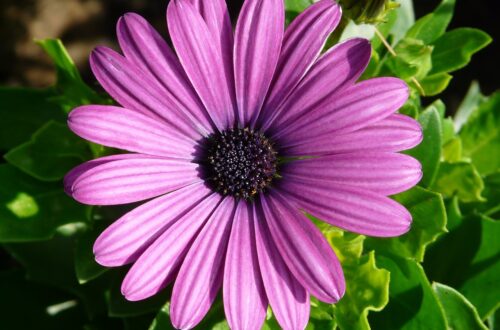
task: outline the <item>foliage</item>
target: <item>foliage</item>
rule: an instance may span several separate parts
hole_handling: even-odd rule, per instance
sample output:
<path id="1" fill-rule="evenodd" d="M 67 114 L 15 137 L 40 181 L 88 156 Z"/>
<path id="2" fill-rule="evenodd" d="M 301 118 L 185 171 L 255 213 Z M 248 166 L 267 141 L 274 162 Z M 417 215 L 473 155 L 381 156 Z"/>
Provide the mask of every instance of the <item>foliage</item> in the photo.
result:
<path id="1" fill-rule="evenodd" d="M 500 137 L 500 93 L 483 96 L 477 83 L 473 84 L 453 118 L 446 116 L 446 106 L 439 100 L 429 104 L 427 97 L 437 95 L 447 88 L 453 72 L 468 64 L 473 54 L 491 42 L 490 36 L 476 29 L 463 28 L 447 31 L 455 4 L 455 0 L 445 0 L 431 13 L 415 21 L 411 0 L 401 0 L 396 10 L 393 1 L 366 1 L 359 2 L 341 1 L 346 15 L 331 40 L 337 40 L 359 35 L 368 35 L 372 38 L 373 56 L 363 79 L 378 76 L 397 76 L 408 82 L 412 96 L 400 111 L 417 119 L 422 124 L 424 139 L 419 146 L 406 152 L 421 161 L 424 176 L 417 187 L 392 197 L 410 211 L 413 218 L 412 228 L 406 235 L 394 238 L 366 238 L 318 223 L 343 265 L 347 286 L 345 297 L 335 305 L 324 304 L 312 299 L 309 329 L 483 329 L 498 326 L 500 297 Z M 56 85 L 42 89 L 0 87 L 0 145 L 6 163 L 0 165 L 0 243 L 18 266 L 16 270 L 0 271 L 0 306 L 3 312 L 2 328 L 93 329 L 171 329 L 169 318 L 169 288 L 159 295 L 142 302 L 127 302 L 120 293 L 119 286 L 125 270 L 107 270 L 94 262 L 91 246 L 99 233 L 112 221 L 125 212 L 122 207 L 91 208 L 78 204 L 64 194 L 61 179 L 70 168 L 84 161 L 113 151 L 81 140 L 68 130 L 65 122 L 67 112 L 76 106 L 89 103 L 110 104 L 109 97 L 98 94 L 85 84 L 61 42 L 57 40 L 36 41 L 53 60 L 58 78 Z M 228 329 L 220 296 L 198 329 Z M 312 0 L 285 0 L 288 22 L 311 4 Z M 279 329 L 270 309 L 263 329 Z M 373 24 L 357 26 L 360 22 Z M 19 297 L 26 297 L 21 305 Z"/>

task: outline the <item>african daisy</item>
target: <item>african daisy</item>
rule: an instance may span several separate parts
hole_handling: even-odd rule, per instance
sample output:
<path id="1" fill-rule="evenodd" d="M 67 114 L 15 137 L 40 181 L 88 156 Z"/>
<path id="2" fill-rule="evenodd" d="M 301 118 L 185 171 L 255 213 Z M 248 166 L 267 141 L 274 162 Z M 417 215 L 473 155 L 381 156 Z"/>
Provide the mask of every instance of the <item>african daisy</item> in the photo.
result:
<path id="1" fill-rule="evenodd" d="M 197 325 L 206 314 L 221 288 L 227 321 L 232 329 L 259 329 L 264 322 L 268 304 L 283 329 L 303 329 L 308 322 L 311 295 L 324 302 L 334 303 L 344 295 L 345 284 L 341 266 L 330 245 L 305 214 L 310 214 L 334 226 L 360 234 L 382 237 L 401 235 L 410 229 L 411 217 L 406 209 L 387 196 L 407 190 L 421 179 L 421 166 L 414 158 L 396 152 L 411 148 L 421 141 L 421 130 L 417 121 L 395 112 L 407 101 L 408 89 L 404 82 L 395 78 L 378 78 L 356 82 L 369 62 L 371 47 L 367 39 L 350 39 L 321 54 L 326 39 L 340 21 L 340 7 L 331 0 L 322 0 L 312 5 L 292 22 L 284 32 L 284 0 L 247 0 L 242 8 L 234 34 L 224 0 L 171 0 L 167 12 L 168 28 L 176 53 L 143 18 L 135 14 L 127 14 L 119 20 L 117 30 L 123 56 L 105 46 L 96 48 L 90 58 L 92 70 L 100 83 L 121 106 L 93 105 L 79 107 L 69 114 L 69 126 L 76 134 L 90 141 L 130 152 L 92 160 L 73 169 L 65 179 L 66 190 L 79 202 L 94 205 L 114 205 L 149 200 L 109 226 L 94 243 L 96 261 L 108 268 L 132 264 L 122 284 L 122 292 L 129 301 L 141 300 L 152 296 L 173 282 L 170 310 L 171 321 L 176 328 L 188 329 Z"/>

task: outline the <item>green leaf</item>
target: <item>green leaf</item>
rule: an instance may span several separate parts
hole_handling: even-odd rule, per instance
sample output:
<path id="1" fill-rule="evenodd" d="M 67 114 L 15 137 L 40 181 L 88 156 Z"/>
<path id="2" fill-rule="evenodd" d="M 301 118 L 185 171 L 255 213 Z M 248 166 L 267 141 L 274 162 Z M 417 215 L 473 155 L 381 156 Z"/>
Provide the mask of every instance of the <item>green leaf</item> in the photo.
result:
<path id="1" fill-rule="evenodd" d="M 446 73 L 442 72 L 442 73 L 433 74 L 425 77 L 420 82 L 420 84 L 423 89 L 425 96 L 434 96 L 439 94 L 445 90 L 448 86 L 450 82 L 453 77 Z"/>
<path id="2" fill-rule="evenodd" d="M 346 282 L 346 292 L 344 296 L 338 303 L 333 306 L 333 314 L 338 325 L 342 329 L 369 329 L 368 318 L 369 311 L 379 311 L 388 303 L 389 274 L 386 270 L 380 269 L 375 265 L 375 256 L 373 251 L 362 256 L 363 248 L 364 236 L 353 234 L 328 226 L 323 231 L 326 237 L 335 251 L 342 265 Z M 325 315 L 329 314 L 330 307 L 326 307 Z"/>
<path id="3" fill-rule="evenodd" d="M 431 73 L 434 74 L 445 72 L 452 72 L 464 67 L 469 63 L 473 54 L 485 47 L 492 41 L 491 37 L 481 30 L 470 28 L 459 28 L 448 32 L 442 36 L 433 43 L 434 47 L 432 54 L 432 68 Z"/>
<path id="4" fill-rule="evenodd" d="M 454 219 L 457 223 L 452 230 L 438 241 L 428 250 L 424 264 L 427 273 L 432 280 L 457 288 L 477 309 L 480 316 L 483 320 L 500 306 L 500 276 L 500 239 L 500 223 L 487 217 L 473 214 L 464 218 Z"/>
<path id="5" fill-rule="evenodd" d="M 480 195 L 484 188 L 484 184 L 482 179 L 473 164 L 466 162 L 462 162 L 450 163 L 445 162 L 441 163 L 437 177 L 431 189 L 441 193 L 447 197 L 457 196 L 461 201 L 466 202 L 485 201 L 485 199 Z"/>
<path id="6" fill-rule="evenodd" d="M 1 164 L 0 169 L 0 204 L 0 242 L 18 242 L 48 239 L 54 235 L 58 227 L 68 223 L 79 222 L 85 222 L 87 218 L 87 207 L 78 204 L 64 193 L 60 184 L 43 183 L 34 179 L 8 164 Z"/>
<path id="7" fill-rule="evenodd" d="M 483 330 L 487 330 L 487 327 L 482 322 L 474 306 L 461 294 L 451 287 L 438 283 L 433 283 L 432 286 L 444 310 L 449 328 L 452 329 Z"/>
<path id="8" fill-rule="evenodd" d="M 410 231 L 402 236 L 391 238 L 367 238 L 365 245 L 369 248 L 388 255 L 396 255 L 407 258 L 411 258 L 421 262 L 424 258 L 426 246 L 435 241 L 437 237 L 446 232 L 446 215 L 443 200 L 440 194 L 427 190 L 417 186 L 408 191 L 395 196 L 396 200 L 407 208 L 411 214 L 413 219 Z"/>
<path id="9" fill-rule="evenodd" d="M 460 136 L 462 140 L 464 156 L 471 158 L 472 162 L 480 173 L 484 175 L 492 173 L 500 168 L 500 93 L 494 93 L 486 102 L 482 103 L 463 126 L 460 132 Z"/>
<path id="10" fill-rule="evenodd" d="M 51 121 L 39 129 L 33 136 L 31 140 L 9 151 L 4 157 L 8 162 L 30 175 L 40 180 L 47 181 L 57 181 L 63 178 L 66 173 L 72 168 L 91 157 L 90 151 L 86 142 L 78 137 L 68 129 L 67 125 Z"/>
<path id="11" fill-rule="evenodd" d="M 456 137 L 447 142 L 443 147 L 442 155 L 444 160 L 444 161 L 452 163 L 460 161 L 462 158 L 462 143 L 460 138 Z"/>
<path id="12" fill-rule="evenodd" d="M 429 44 L 445 33 L 445 31 L 452 18 L 455 4 L 455 0 L 443 0 L 439 6 L 431 13 L 424 16 L 416 21 L 416 22 L 410 29 L 407 34 L 407 37 L 409 37 L 422 40 L 425 44 Z"/>
<path id="13" fill-rule="evenodd" d="M 2 119 L 0 122 L 0 150 L 7 150 L 24 142 L 30 138 L 33 133 L 49 120 L 54 120 L 65 121 L 65 116 L 62 108 L 55 103 L 49 100 L 55 96 L 55 91 L 52 89 L 46 89 L 42 90 L 22 88 L 0 87 L 0 115 Z"/>
<path id="14" fill-rule="evenodd" d="M 421 186 L 428 187 L 433 183 L 437 173 L 441 156 L 441 151 L 442 129 L 441 118 L 435 106 L 431 105 L 430 107 L 420 114 L 418 120 L 422 126 L 423 130 L 423 141 L 415 148 L 407 152 L 410 155 L 419 160 L 422 165 L 423 177 L 420 183 Z"/>
<path id="15" fill-rule="evenodd" d="M 74 258 L 76 275 L 80 284 L 82 284 L 94 279 L 106 272 L 108 269 L 98 264 L 95 260 L 93 252 L 93 245 L 98 236 L 100 235 L 107 224 L 102 222 L 94 222 L 94 228 L 90 229 L 90 228 L 77 238 L 75 245 L 75 253 Z"/>
<path id="16" fill-rule="evenodd" d="M 56 89 L 60 91 L 61 95 L 58 95 L 55 99 L 68 111 L 77 106 L 84 104 L 92 104 L 109 103 L 109 101 L 104 98 L 99 96 L 97 93 L 84 83 L 73 61 L 62 43 L 59 39 L 46 39 L 42 40 L 37 40 L 37 42 L 53 60 L 57 71 L 57 80 Z"/>
<path id="17" fill-rule="evenodd" d="M 433 50 L 431 46 L 426 45 L 420 40 L 409 38 L 405 38 L 398 42 L 394 50 L 398 56 L 392 56 L 387 60 L 386 64 L 392 72 L 401 78 L 408 81 L 414 77 L 418 79 L 425 77 L 432 67 L 431 56 Z"/>
<path id="18" fill-rule="evenodd" d="M 389 285 L 390 275 L 387 270 L 378 268 L 375 263 L 375 255 L 373 251 L 353 262 L 343 264 L 343 269 L 347 287 L 345 295 L 338 303 L 334 305 L 334 313 L 337 323 L 341 329 L 371 329 L 368 320 L 368 315 L 369 311 L 378 311 L 382 310 L 389 300 Z"/>
<path id="19" fill-rule="evenodd" d="M 462 102 L 458 108 L 455 114 L 454 119 L 455 130 L 460 131 L 461 127 L 466 123 L 470 116 L 478 107 L 481 103 L 485 101 L 485 97 L 481 93 L 479 85 L 477 81 L 472 82 L 466 95 Z"/>
<path id="20" fill-rule="evenodd" d="M 370 314 L 370 323 L 373 329 L 393 329 L 408 330 L 413 329 L 417 330 L 426 329 L 447 329 L 446 319 L 443 311 L 436 296 L 430 285 L 420 264 L 413 260 L 401 258 L 394 256 L 392 258 L 378 255 L 376 264 L 390 271 L 391 278 L 389 296 L 390 294 L 389 303 L 382 312 Z"/>

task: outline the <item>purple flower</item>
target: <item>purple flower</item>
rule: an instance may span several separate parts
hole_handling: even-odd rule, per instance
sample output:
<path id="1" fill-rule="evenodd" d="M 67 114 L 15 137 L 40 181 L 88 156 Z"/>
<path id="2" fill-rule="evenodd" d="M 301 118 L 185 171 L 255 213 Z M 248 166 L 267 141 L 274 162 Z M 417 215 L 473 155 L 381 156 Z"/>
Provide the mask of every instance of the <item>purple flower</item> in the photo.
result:
<path id="1" fill-rule="evenodd" d="M 116 205 L 151 199 L 122 217 L 103 232 L 93 247 L 98 264 L 111 267 L 133 264 L 123 282 L 122 292 L 128 300 L 140 300 L 152 296 L 174 281 L 170 309 L 171 322 L 178 328 L 192 328 L 204 317 L 222 287 L 226 318 L 232 329 L 258 329 L 264 321 L 268 304 L 284 329 L 303 329 L 309 320 L 309 295 L 332 304 L 344 295 L 345 283 L 341 267 L 330 245 L 304 213 L 313 215 L 332 225 L 361 234 L 382 237 L 402 235 L 410 228 L 411 217 L 406 209 L 387 196 L 407 190 L 421 179 L 421 166 L 414 158 L 396 152 L 415 147 L 422 139 L 420 125 L 409 117 L 394 113 L 407 101 L 408 89 L 404 82 L 395 78 L 375 78 L 356 83 L 370 59 L 371 46 L 366 39 L 350 39 L 320 54 L 328 36 L 340 21 L 340 7 L 331 0 L 322 0 L 309 7 L 284 30 L 283 0 L 247 0 L 242 9 L 234 35 L 224 0 L 172 0 L 168 7 L 167 18 L 170 35 L 177 55 L 143 18 L 135 14 L 127 14 L 118 21 L 118 37 L 124 56 L 104 47 L 98 47 L 91 55 L 91 66 L 99 82 L 122 107 L 97 105 L 83 106 L 71 111 L 68 125 L 79 136 L 96 143 L 130 152 L 89 161 L 70 171 L 65 180 L 66 190 L 79 202 L 94 205 Z"/>

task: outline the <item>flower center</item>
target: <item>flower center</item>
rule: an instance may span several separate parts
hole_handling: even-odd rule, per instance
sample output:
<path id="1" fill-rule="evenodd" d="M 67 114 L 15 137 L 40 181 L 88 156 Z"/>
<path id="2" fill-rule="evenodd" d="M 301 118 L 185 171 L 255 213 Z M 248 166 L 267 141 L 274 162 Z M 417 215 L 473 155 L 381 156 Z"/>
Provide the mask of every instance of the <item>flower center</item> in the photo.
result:
<path id="1" fill-rule="evenodd" d="M 247 128 L 239 129 L 229 129 L 222 132 L 210 135 L 206 140 L 206 153 L 204 159 L 204 168 L 207 181 L 213 188 L 216 191 L 224 195 L 228 195 L 249 200 L 267 188 L 270 184 L 277 171 L 277 154 L 270 140 L 265 137 L 262 133 Z"/>

